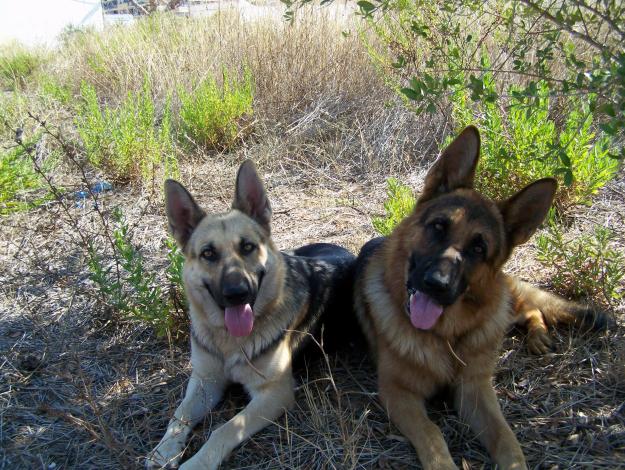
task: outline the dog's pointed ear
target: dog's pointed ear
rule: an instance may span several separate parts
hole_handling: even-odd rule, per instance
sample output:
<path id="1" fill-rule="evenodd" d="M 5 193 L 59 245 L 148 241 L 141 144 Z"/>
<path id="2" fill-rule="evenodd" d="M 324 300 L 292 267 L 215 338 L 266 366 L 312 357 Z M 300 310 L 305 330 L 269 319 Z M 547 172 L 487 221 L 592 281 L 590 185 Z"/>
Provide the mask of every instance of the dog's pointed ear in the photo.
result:
<path id="1" fill-rule="evenodd" d="M 241 165 L 238 171 L 236 181 L 235 196 L 233 201 L 232 208 L 241 211 L 253 219 L 269 232 L 272 210 L 263 185 L 257 173 L 254 163 L 250 160 L 246 160 Z"/>
<path id="2" fill-rule="evenodd" d="M 178 182 L 171 179 L 165 180 L 165 203 L 170 232 L 176 240 L 180 247 L 184 248 L 194 230 L 205 215 L 205 212 L 201 210 L 189 192 Z"/>
<path id="3" fill-rule="evenodd" d="M 499 203 L 508 239 L 511 246 L 515 246 L 525 243 L 533 234 L 545 218 L 552 204 L 557 188 L 557 181 L 553 178 L 544 178 L 529 185 L 506 200 Z"/>
<path id="4" fill-rule="evenodd" d="M 426 201 L 439 194 L 447 193 L 459 188 L 472 188 L 480 150 L 480 135 L 476 127 L 468 126 L 450 143 L 433 165 L 426 176 L 423 191 L 418 202 Z"/>

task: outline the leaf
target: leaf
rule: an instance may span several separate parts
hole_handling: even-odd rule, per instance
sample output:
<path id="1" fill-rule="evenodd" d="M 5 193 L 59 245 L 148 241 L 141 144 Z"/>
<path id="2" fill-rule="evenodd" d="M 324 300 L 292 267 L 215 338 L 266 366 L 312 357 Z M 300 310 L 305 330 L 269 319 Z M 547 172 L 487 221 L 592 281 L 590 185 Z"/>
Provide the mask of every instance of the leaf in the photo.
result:
<path id="1" fill-rule="evenodd" d="M 421 96 L 415 92 L 416 91 L 410 88 L 401 88 L 400 90 L 402 94 L 403 94 L 408 98 L 414 101 L 419 101 L 421 100 Z"/>
<path id="2" fill-rule="evenodd" d="M 370 2 L 366 0 L 361 0 L 357 2 L 357 4 L 360 8 L 366 15 L 370 15 L 375 9 L 377 7 Z"/>
<path id="3" fill-rule="evenodd" d="M 559 158 L 562 163 L 568 168 L 572 167 L 571 166 L 571 161 L 567 153 L 563 150 L 562 149 L 559 153 Z"/>
<path id="4" fill-rule="evenodd" d="M 598 111 L 607 115 L 611 117 L 615 117 L 616 113 L 614 107 L 612 103 L 605 103 L 600 106 L 599 105 Z"/>

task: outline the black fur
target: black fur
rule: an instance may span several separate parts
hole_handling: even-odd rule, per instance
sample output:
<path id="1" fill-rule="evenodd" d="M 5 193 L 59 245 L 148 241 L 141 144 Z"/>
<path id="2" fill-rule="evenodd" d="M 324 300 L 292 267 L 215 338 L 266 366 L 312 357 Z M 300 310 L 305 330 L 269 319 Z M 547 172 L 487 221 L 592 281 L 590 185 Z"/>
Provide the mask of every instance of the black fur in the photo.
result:
<path id="1" fill-rule="evenodd" d="M 316 243 L 298 248 L 289 253 L 282 253 L 288 268 L 287 281 L 291 289 L 301 294 L 297 301 L 308 303 L 308 315 L 294 329 L 302 333 L 293 335 L 292 348 L 297 350 L 307 343 L 311 334 L 318 338 L 322 324 L 324 332 L 324 348 L 327 344 L 331 350 L 350 340 L 349 332 L 359 330 L 352 309 L 352 290 L 354 275 L 354 265 L 356 257 L 346 249 L 336 245 L 324 243 Z"/>

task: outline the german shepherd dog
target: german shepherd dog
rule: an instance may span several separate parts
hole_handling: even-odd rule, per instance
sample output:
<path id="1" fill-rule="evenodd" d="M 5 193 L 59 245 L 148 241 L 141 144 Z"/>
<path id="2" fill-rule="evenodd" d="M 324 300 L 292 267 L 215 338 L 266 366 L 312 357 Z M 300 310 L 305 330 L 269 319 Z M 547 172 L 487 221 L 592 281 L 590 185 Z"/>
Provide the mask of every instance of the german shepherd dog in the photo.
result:
<path id="1" fill-rule="evenodd" d="M 448 146 L 427 174 L 423 191 L 412 214 L 402 221 L 388 238 L 373 239 L 363 247 L 357 260 L 354 296 L 356 312 L 377 363 L 380 398 L 391 420 L 415 447 L 423 467 L 427 469 L 451 469 L 456 467 L 439 428 L 428 417 L 424 402 L 441 390 L 451 391 L 456 409 L 478 435 L 499 468 L 512 469 L 526 468 L 525 460 L 517 439 L 503 417 L 491 381 L 504 335 L 514 321 L 528 325 L 530 348 L 540 353 L 550 345 L 545 323 L 567 322 L 605 324 L 601 313 L 566 301 L 508 277 L 501 269 L 515 247 L 527 241 L 544 219 L 553 200 L 557 185 L 554 179 L 546 178 L 529 185 L 505 201 L 493 202 L 472 188 L 479 155 L 480 137 L 476 128 L 468 127 Z"/>
<path id="2" fill-rule="evenodd" d="M 282 415 L 294 402 L 293 356 L 319 326 L 323 315 L 331 310 L 336 315 L 349 313 L 355 256 L 343 248 L 329 244 L 308 245 L 289 253 L 277 251 L 270 235 L 271 207 L 252 161 L 246 161 L 239 167 L 232 209 L 225 214 L 208 214 L 201 209 L 183 186 L 172 180 L 165 182 L 166 209 L 170 230 L 185 255 L 183 277 L 191 324 L 191 374 L 184 398 L 168 425 L 165 435 L 146 460 L 147 468 L 178 467 L 189 433 L 219 401 L 227 385 L 233 382 L 242 384 L 251 397 L 249 404 L 233 418 L 213 431 L 201 449 L 180 467 L 186 469 L 216 469 L 235 447 Z"/>

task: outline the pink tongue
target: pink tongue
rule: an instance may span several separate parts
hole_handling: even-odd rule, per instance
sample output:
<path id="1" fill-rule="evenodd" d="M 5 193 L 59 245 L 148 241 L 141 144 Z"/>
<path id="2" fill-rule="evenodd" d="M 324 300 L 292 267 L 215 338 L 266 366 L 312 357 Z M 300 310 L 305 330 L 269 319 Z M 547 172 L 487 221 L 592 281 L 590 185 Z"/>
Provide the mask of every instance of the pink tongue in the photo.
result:
<path id="1" fill-rule="evenodd" d="M 410 296 L 410 319 L 413 326 L 419 329 L 428 330 L 432 328 L 442 313 L 443 311 L 443 307 L 437 304 L 424 293 L 418 291 Z"/>
<path id="2" fill-rule="evenodd" d="M 228 331 L 231 335 L 237 337 L 248 336 L 251 332 L 253 327 L 254 317 L 252 307 L 248 304 L 225 308 L 225 324 Z"/>

